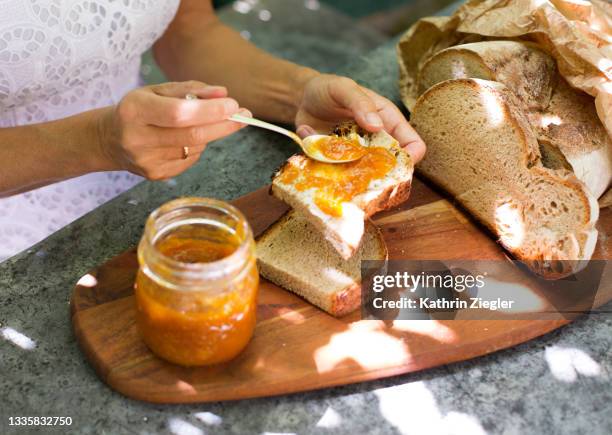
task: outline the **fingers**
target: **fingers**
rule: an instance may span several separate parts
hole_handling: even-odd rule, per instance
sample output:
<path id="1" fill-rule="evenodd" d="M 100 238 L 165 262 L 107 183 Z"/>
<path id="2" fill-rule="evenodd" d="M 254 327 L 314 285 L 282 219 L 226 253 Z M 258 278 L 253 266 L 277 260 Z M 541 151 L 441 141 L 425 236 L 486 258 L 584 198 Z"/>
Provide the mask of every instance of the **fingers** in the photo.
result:
<path id="1" fill-rule="evenodd" d="M 425 144 L 418 134 L 408 122 L 397 106 L 387 99 L 368 89 L 363 89 L 376 103 L 378 108 L 378 112 L 383 120 L 385 126 L 385 130 L 395 138 L 410 154 L 413 160 L 417 163 L 424 157 L 426 150 Z"/>
<path id="2" fill-rule="evenodd" d="M 149 124 L 162 127 L 180 128 L 218 123 L 226 119 L 239 110 L 239 106 L 237 102 L 230 98 L 221 98 L 190 100 L 175 98 L 161 97 L 151 94 L 149 100 L 144 107 L 151 107 L 142 116 L 143 120 Z"/>
<path id="3" fill-rule="evenodd" d="M 227 136 L 247 126 L 233 121 L 225 120 L 212 124 L 192 127 L 174 128 L 167 128 L 150 126 L 153 130 L 156 140 L 155 146 L 181 149 L 185 146 L 194 147 L 214 141 Z M 239 113 L 244 116 L 252 116 L 251 112 L 243 109 Z"/>
<path id="4" fill-rule="evenodd" d="M 220 86 L 213 86 L 197 81 L 187 81 L 185 82 L 169 82 L 151 86 L 151 90 L 158 95 L 162 96 L 182 99 L 186 97 L 187 94 L 192 94 L 202 99 L 227 97 L 227 88 Z"/>
<path id="5" fill-rule="evenodd" d="M 185 159 L 185 152 L 184 147 L 168 147 L 164 152 L 165 158 L 167 161 L 171 161 L 195 159 L 197 160 L 202 153 L 206 148 L 208 144 L 201 144 L 199 145 L 191 146 L 187 146 L 187 156 Z"/>
<path id="6" fill-rule="evenodd" d="M 316 131 L 311 127 L 307 125 L 301 125 L 297 128 L 296 132 L 301 138 L 305 138 L 305 137 L 317 134 L 317 131 Z"/>
<path id="7" fill-rule="evenodd" d="M 193 81 L 185 83 L 169 83 L 141 89 L 130 94 L 119 103 L 119 114 L 125 121 L 164 127 L 180 128 L 210 124 L 221 122 L 239 110 L 239 106 L 236 100 L 226 97 L 227 91 L 223 88 L 215 87 L 211 89 L 203 84 L 196 86 Z M 187 93 L 191 93 L 201 98 L 194 100 L 188 100 L 184 98 Z"/>
<path id="8" fill-rule="evenodd" d="M 413 160 L 417 163 L 423 159 L 426 149 L 425 144 L 418 134 L 408 122 L 403 115 L 395 105 L 390 102 L 380 112 L 385 124 L 387 130 L 399 143 L 399 144 L 409 152 Z"/>
<path id="9" fill-rule="evenodd" d="M 132 171 L 153 180 L 165 179 L 179 174 L 196 162 L 208 143 L 230 134 L 246 126 L 226 119 L 240 110 L 238 103 L 227 96 L 227 91 L 224 87 L 210 86 L 200 82 L 192 82 L 168 83 L 137 89 L 127 94 L 121 101 L 113 112 L 113 131 L 117 131 L 116 146 L 123 166 Z M 252 116 L 250 112 L 243 109 L 241 113 L 246 116 Z M 195 95 L 197 99 L 187 99 L 186 95 Z"/>
<path id="10" fill-rule="evenodd" d="M 195 150 L 191 150 L 187 159 L 179 158 L 180 159 L 175 159 L 166 163 L 162 166 L 158 166 L 150 170 L 140 171 L 140 174 L 150 180 L 157 181 L 166 180 L 176 176 L 182 173 L 198 162 L 201 156 L 201 151 L 196 152 Z"/>
<path id="11" fill-rule="evenodd" d="M 409 124 L 406 129 L 415 134 L 418 139 L 413 140 L 402 146 L 408 151 L 411 156 L 415 164 L 421 161 L 425 155 L 426 151 L 426 146 L 424 142 L 412 128 Z"/>
<path id="12" fill-rule="evenodd" d="M 354 118 L 359 125 L 369 131 L 373 132 L 382 130 L 384 125 L 375 102 L 367 92 L 353 80 L 342 77 L 329 83 L 329 94 L 336 103 L 351 110 Z"/>

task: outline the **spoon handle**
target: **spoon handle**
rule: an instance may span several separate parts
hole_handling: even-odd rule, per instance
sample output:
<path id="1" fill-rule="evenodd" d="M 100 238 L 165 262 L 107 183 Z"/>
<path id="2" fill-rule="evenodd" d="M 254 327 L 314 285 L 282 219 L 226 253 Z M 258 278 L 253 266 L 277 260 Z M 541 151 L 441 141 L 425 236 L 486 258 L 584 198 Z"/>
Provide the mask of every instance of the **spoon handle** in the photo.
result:
<path id="1" fill-rule="evenodd" d="M 283 128 L 279 126 L 262 121 L 258 119 L 248 117 L 237 114 L 234 114 L 227 119 L 241 123 L 269 130 L 288 136 L 296 142 L 301 146 L 302 142 L 299 136 L 295 133 L 289 130 Z"/>

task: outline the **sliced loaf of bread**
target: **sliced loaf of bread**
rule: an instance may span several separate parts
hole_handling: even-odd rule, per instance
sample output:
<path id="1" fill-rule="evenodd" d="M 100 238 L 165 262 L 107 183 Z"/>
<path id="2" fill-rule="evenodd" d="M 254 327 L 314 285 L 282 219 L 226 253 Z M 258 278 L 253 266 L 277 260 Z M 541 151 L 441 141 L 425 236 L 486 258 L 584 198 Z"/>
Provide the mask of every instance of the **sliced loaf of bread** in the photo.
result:
<path id="1" fill-rule="evenodd" d="M 476 78 L 500 82 L 508 87 L 516 96 L 538 138 L 544 165 L 551 168 L 564 168 L 573 170 L 578 178 L 583 181 L 596 197 L 603 194 L 612 181 L 612 141 L 598 117 L 593 97 L 571 87 L 558 73 L 554 58 L 533 43 L 513 41 L 486 41 L 455 46 L 442 50 L 425 63 L 417 78 L 419 93 L 423 93 L 432 86 L 445 80 L 463 78 Z"/>
<path id="2" fill-rule="evenodd" d="M 499 242 L 518 259 L 525 262 L 538 273 L 548 278 L 559 278 L 579 270 L 592 255 L 597 241 L 597 232 L 594 226 L 598 216 L 598 205 L 592 194 L 570 171 L 549 169 L 542 165 L 537 139 L 515 95 L 500 83 L 475 79 L 447 80 L 432 87 L 418 99 L 410 121 L 428 146 L 428 153 L 417 169 L 426 177 L 453 195 L 474 217 L 485 225 L 499 238 Z"/>
<path id="3" fill-rule="evenodd" d="M 408 153 L 403 150 L 395 139 L 384 131 L 373 133 L 366 133 L 354 124 L 345 124 L 335 129 L 334 134 L 345 137 L 357 133 L 364 139 L 367 146 L 386 149 L 394 159 L 393 165 L 387 173 L 378 178 L 372 179 L 365 190 L 347 201 L 341 202 L 341 211 L 339 215 L 332 215 L 317 205 L 317 197 L 322 189 L 339 184 L 344 172 L 353 170 L 360 162 L 341 164 L 316 163 L 317 176 L 322 186 L 309 187 L 305 189 L 300 187 L 300 182 L 304 180 L 303 169 L 313 163 L 303 155 L 296 155 L 290 158 L 274 177 L 271 189 L 272 194 L 285 202 L 311 222 L 314 226 L 332 245 L 345 260 L 351 258 L 359 248 L 364 232 L 364 221 L 376 212 L 390 208 L 408 200 L 413 172 L 413 163 Z M 297 176 L 288 183 L 283 175 L 289 171 L 293 171 Z"/>
<path id="4" fill-rule="evenodd" d="M 311 223 L 292 209 L 259 237 L 256 244 L 258 267 L 260 274 L 270 281 L 297 294 L 323 310 L 335 316 L 342 316 L 355 310 L 360 306 L 361 296 L 361 260 L 379 260 L 383 261 L 387 259 L 387 249 L 381 233 L 374 225 L 366 221 L 363 242 L 354 256 L 348 261 L 344 260 Z"/>
<path id="5" fill-rule="evenodd" d="M 441 51 L 428 60 L 419 72 L 417 79 L 419 95 L 423 93 L 432 86 L 448 79 L 467 78 L 478 78 L 486 80 L 501 82 L 513 91 L 516 95 L 529 109 L 542 110 L 548 107 L 557 78 L 555 61 L 551 56 L 533 44 L 522 42 L 504 40 L 472 43 L 454 46 Z"/>

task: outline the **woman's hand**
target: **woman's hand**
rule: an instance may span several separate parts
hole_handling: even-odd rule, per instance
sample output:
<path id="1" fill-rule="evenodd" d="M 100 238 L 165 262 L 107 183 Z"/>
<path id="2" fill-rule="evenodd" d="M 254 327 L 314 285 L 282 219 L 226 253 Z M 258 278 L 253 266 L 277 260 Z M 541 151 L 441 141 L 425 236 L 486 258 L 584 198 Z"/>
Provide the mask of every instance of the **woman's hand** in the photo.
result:
<path id="1" fill-rule="evenodd" d="M 124 169 L 153 180 L 158 180 L 170 178 L 181 173 L 197 162 L 208 143 L 231 134 L 244 127 L 245 125 L 226 120 L 229 116 L 238 112 L 246 116 L 251 116 L 250 112 L 240 108 L 235 100 L 227 97 L 227 91 L 224 87 L 211 86 L 195 81 L 176 83 L 168 83 L 140 88 L 128 93 L 117 106 L 109 108 L 101 118 L 99 126 L 100 149 L 109 169 Z M 190 101 L 185 98 L 187 94 L 195 94 L 199 99 Z M 188 147 L 188 153 L 185 157 L 184 147 Z"/>
<path id="2" fill-rule="evenodd" d="M 315 76 L 308 81 L 304 88 L 303 96 L 296 116 L 295 123 L 298 128 L 297 132 L 303 137 L 319 132 L 327 132 L 338 122 L 349 119 L 355 119 L 360 126 L 370 132 L 375 132 L 383 129 L 396 138 L 402 147 L 408 151 L 416 162 L 420 161 L 425 153 L 425 144 L 408 122 L 398 108 L 389 100 L 366 88 L 362 87 L 349 78 L 324 74 Z"/>

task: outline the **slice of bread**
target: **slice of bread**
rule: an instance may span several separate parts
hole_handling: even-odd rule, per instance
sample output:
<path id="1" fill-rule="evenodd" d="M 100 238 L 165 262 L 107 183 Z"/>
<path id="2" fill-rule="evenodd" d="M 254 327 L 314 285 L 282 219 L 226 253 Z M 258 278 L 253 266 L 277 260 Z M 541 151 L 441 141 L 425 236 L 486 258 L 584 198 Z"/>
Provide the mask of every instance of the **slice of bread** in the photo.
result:
<path id="1" fill-rule="evenodd" d="M 342 316 L 355 310 L 360 306 L 361 296 L 361 260 L 378 260 L 385 261 L 387 257 L 387 248 L 381 233 L 374 225 L 366 221 L 363 242 L 360 248 L 350 260 L 346 261 L 337 252 L 309 222 L 292 209 L 259 237 L 256 244 L 259 273 L 270 281 L 303 297 L 308 301 L 334 316 Z"/>
<path id="2" fill-rule="evenodd" d="M 350 200 L 341 203 L 341 216 L 332 216 L 318 207 L 314 199 L 318 188 L 314 187 L 304 190 L 298 190 L 295 185 L 301 181 L 301 176 L 290 183 L 283 182 L 282 175 L 292 167 L 301 170 L 309 159 L 303 155 L 296 155 L 290 158 L 274 177 L 271 189 L 272 194 L 285 202 L 309 220 L 325 237 L 345 260 L 351 258 L 359 248 L 364 232 L 364 221 L 375 213 L 395 206 L 407 200 L 409 195 L 413 172 L 413 163 L 408 153 L 403 150 L 395 139 L 383 131 L 376 133 L 366 133 L 353 124 L 344 124 L 333 132 L 341 137 L 356 133 L 363 137 L 367 146 L 387 148 L 396 158 L 395 166 L 382 178 L 372 180 L 365 191 Z M 330 165 L 338 168 L 342 166 L 347 167 L 352 163 L 338 165 Z"/>
<path id="3" fill-rule="evenodd" d="M 499 238 L 499 242 L 518 259 L 528 264 L 533 270 L 547 278 L 559 278 L 579 270 L 592 255 L 597 241 L 597 232 L 594 226 L 599 212 L 595 198 L 570 171 L 545 168 L 542 164 L 537 139 L 514 94 L 500 83 L 475 79 L 447 80 L 432 87 L 418 99 L 411 120 L 415 128 L 428 146 L 428 153 L 417 169 L 425 176 L 453 195 L 474 217 L 485 225 Z"/>
<path id="4" fill-rule="evenodd" d="M 500 82 L 505 85 L 516 95 L 538 138 L 544 164 L 552 169 L 564 168 L 573 170 L 578 178 L 583 181 L 597 198 L 603 194 L 612 181 L 612 141 L 598 117 L 593 97 L 573 88 L 558 74 L 555 59 L 533 43 L 513 41 L 487 41 L 456 46 L 440 51 L 425 63 L 417 78 L 419 92 L 423 93 L 433 85 L 449 79 L 476 78 Z"/>
<path id="5" fill-rule="evenodd" d="M 557 79 L 556 64 L 553 58 L 534 44 L 529 43 L 503 40 L 505 41 L 489 41 L 466 44 L 451 47 L 439 52 L 427 61 L 419 72 L 417 79 L 419 94 L 423 93 L 432 86 L 445 80 L 463 78 L 476 78 L 504 83 L 529 109 L 543 110 L 549 106 L 554 86 Z"/>

